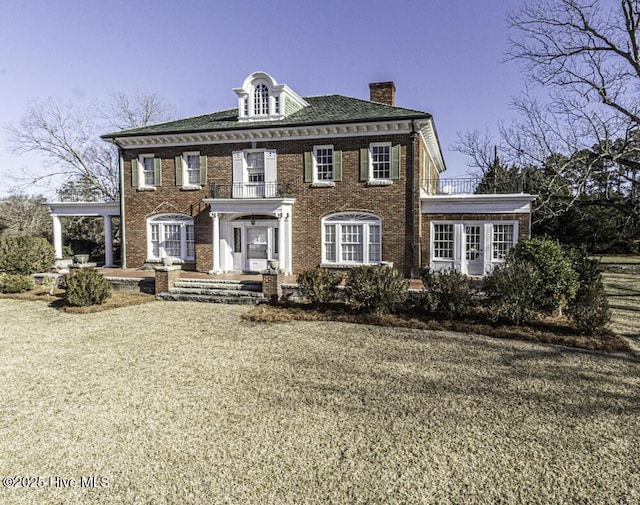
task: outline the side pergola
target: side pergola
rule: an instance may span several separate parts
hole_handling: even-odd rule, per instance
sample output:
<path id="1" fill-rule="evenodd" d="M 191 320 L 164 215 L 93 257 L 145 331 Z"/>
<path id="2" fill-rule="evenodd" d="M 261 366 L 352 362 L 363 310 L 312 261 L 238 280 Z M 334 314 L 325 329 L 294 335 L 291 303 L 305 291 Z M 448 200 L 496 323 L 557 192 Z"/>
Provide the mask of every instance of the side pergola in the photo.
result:
<path id="1" fill-rule="evenodd" d="M 80 217 L 84 216 L 89 217 L 102 217 L 104 221 L 105 247 L 104 267 L 115 267 L 113 253 L 113 247 L 112 218 L 120 216 L 120 201 L 101 202 L 81 201 L 74 201 L 72 202 L 53 202 L 47 204 L 50 210 L 53 221 L 53 239 L 56 258 L 63 258 L 62 226 L 61 217 Z"/>

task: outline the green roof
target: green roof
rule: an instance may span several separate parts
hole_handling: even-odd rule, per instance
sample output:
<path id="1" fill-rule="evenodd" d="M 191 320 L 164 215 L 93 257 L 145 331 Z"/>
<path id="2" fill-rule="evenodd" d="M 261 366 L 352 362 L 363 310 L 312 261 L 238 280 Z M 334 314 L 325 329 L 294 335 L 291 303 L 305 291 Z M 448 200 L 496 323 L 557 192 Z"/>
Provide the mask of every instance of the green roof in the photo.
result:
<path id="1" fill-rule="evenodd" d="M 247 122 L 238 120 L 237 108 L 194 117 L 106 134 L 101 138 L 113 138 L 148 135 L 232 130 L 237 129 L 252 129 L 312 125 L 406 119 L 431 119 L 430 113 L 405 108 L 397 107 L 339 95 L 310 96 L 303 99 L 310 105 L 295 112 L 280 120 Z"/>

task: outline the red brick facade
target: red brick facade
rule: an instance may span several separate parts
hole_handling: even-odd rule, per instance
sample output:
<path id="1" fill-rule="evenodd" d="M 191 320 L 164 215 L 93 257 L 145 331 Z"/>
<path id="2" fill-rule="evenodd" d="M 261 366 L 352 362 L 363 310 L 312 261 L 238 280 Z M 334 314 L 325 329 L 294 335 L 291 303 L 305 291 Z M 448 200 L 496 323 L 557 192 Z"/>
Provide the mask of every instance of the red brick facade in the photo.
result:
<path id="1" fill-rule="evenodd" d="M 417 136 L 409 134 L 396 135 L 309 140 L 191 146 L 187 148 L 126 150 L 124 163 L 127 266 L 136 268 L 143 265 L 147 257 L 147 218 L 164 213 L 179 213 L 194 217 L 196 250 L 196 264 L 183 266 L 209 272 L 212 264 L 212 225 L 208 207 L 204 202 L 211 183 L 228 184 L 232 183 L 232 152 L 254 148 L 275 149 L 277 153 L 277 182 L 287 183 L 296 200 L 293 209 L 293 266 L 294 274 L 321 264 L 321 219 L 332 212 L 359 211 L 375 214 L 382 219 L 382 261 L 392 261 L 397 268 L 409 275 L 419 268 L 420 227 L 419 174 L 416 169 L 419 157 L 410 155 L 419 146 Z M 400 145 L 400 178 L 387 186 L 371 186 L 360 180 L 360 149 L 368 146 L 370 142 L 389 142 Z M 342 153 L 342 180 L 331 187 L 312 187 L 312 183 L 304 182 L 304 153 L 321 144 L 331 144 Z M 207 156 L 207 185 L 198 191 L 186 190 L 176 185 L 174 158 L 187 149 Z M 132 187 L 131 160 L 144 153 L 151 153 L 162 160 L 162 185 L 152 190 Z M 411 219 L 414 225 L 408 228 Z"/>
<path id="2" fill-rule="evenodd" d="M 220 222 L 232 214 L 250 216 L 259 208 L 258 202 L 226 206 L 210 195 L 210 184 L 229 185 L 235 182 L 233 152 L 252 150 L 273 150 L 276 154 L 276 177 L 278 185 L 286 185 L 294 204 L 286 203 L 288 216 L 271 207 L 269 214 L 275 220 L 280 213 L 279 226 L 291 227 L 286 246 L 291 243 L 291 254 L 285 254 L 287 273 L 298 273 L 322 264 L 323 218 L 333 214 L 350 212 L 376 215 L 381 221 L 381 261 L 390 262 L 408 277 L 416 276 L 421 268 L 429 264 L 429 244 L 430 222 L 434 219 L 516 219 L 521 222 L 520 237 L 528 236 L 529 214 L 424 215 L 421 206 L 421 190 L 432 194 L 444 165 L 430 114 L 395 107 L 395 85 L 391 82 L 370 84 L 371 102 L 336 96 L 328 102 L 320 97 L 308 97 L 316 106 L 305 105 L 302 99 L 293 102 L 287 114 L 295 115 L 297 107 L 310 107 L 324 122 L 302 122 L 289 127 L 280 115 L 268 124 L 243 123 L 253 110 L 249 101 L 254 95 L 235 89 L 245 107 L 239 107 L 240 119 L 232 112 L 220 117 L 214 113 L 208 127 L 198 117 L 194 129 L 184 128 L 176 133 L 169 129 L 182 122 L 167 123 L 166 130 L 150 127 L 145 132 L 144 141 L 136 142 L 140 131 L 113 136 L 130 142 L 122 149 L 124 184 L 123 188 L 126 252 L 126 266 L 132 268 L 143 267 L 149 256 L 149 219 L 162 214 L 177 214 L 194 218 L 195 260 L 181 267 L 206 272 L 229 269 L 228 260 L 220 261 L 231 254 L 228 236 L 224 238 L 227 249 L 214 259 L 213 235 L 222 231 Z M 399 172 L 383 185 L 361 180 L 362 152 L 373 143 L 388 142 L 399 164 Z M 305 161 L 315 146 L 331 145 L 341 156 L 341 178 L 333 184 L 318 185 L 305 181 Z M 186 152 L 197 152 L 206 158 L 207 178 L 203 187 L 186 189 L 177 184 L 175 160 Z M 142 188 L 132 181 L 132 160 L 151 153 L 159 164 L 154 168 L 161 173 L 161 183 L 154 188 Z M 331 119 L 330 125 L 323 114 L 334 109 L 325 103 L 335 103 L 335 115 L 351 114 L 350 122 Z M 272 100 L 270 113 L 285 115 L 287 105 L 280 109 Z M 254 73 L 257 83 L 271 78 L 263 73 Z M 139 148 L 137 146 L 156 144 L 173 147 Z M 285 233 L 278 226 L 279 242 Z M 215 218 L 210 215 L 212 205 Z"/>

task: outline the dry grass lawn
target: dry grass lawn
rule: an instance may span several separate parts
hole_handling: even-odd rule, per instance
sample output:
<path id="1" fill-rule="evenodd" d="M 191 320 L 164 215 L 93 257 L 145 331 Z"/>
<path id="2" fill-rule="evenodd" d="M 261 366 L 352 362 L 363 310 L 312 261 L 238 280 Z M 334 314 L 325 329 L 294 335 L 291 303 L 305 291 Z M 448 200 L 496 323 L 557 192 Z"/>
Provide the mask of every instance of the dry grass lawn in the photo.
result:
<path id="1" fill-rule="evenodd" d="M 4 299 L 0 301 L 0 474 L 4 476 L 60 476 L 66 479 L 92 475 L 108 477 L 109 488 L 1 488 L 1 504 L 460 504 L 640 504 L 640 363 L 633 355 L 596 353 L 472 335 L 330 322 L 252 323 L 240 318 L 245 308 L 192 303 L 158 302 L 90 314 L 69 314 L 37 302 Z"/>

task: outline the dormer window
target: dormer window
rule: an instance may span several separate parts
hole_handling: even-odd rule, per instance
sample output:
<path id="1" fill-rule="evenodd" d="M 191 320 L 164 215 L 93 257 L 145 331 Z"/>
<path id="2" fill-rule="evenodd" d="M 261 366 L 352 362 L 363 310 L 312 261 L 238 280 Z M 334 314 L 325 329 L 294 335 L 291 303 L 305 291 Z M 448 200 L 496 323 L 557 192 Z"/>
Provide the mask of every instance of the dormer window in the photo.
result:
<path id="1" fill-rule="evenodd" d="M 238 115 L 239 121 L 254 121 L 279 120 L 285 118 L 285 111 L 290 115 L 309 104 L 284 84 L 279 84 L 269 75 L 263 72 L 255 72 L 246 78 L 241 88 L 234 89 L 238 97 Z"/>

